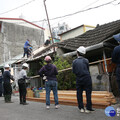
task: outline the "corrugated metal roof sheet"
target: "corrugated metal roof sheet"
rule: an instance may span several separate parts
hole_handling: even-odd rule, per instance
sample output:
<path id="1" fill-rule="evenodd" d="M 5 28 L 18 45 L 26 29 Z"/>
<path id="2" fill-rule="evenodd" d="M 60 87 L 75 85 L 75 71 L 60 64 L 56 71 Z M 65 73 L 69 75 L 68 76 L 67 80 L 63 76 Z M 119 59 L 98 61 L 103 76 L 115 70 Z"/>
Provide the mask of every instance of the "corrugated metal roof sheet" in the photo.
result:
<path id="1" fill-rule="evenodd" d="M 10 64 L 10 65 L 17 61 L 18 60 L 20 60 L 22 58 L 23 54 L 19 54 L 21 55 L 16 56 L 9 60 L 1 64 L 0 63 L 0 67 L 4 67 L 5 64 Z"/>

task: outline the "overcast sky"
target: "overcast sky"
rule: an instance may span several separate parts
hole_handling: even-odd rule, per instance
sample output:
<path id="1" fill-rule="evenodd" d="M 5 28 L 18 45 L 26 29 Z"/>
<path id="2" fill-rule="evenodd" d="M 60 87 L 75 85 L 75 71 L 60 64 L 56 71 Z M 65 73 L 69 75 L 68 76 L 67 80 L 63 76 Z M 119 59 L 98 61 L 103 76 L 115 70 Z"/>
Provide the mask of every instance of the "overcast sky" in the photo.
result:
<path id="1" fill-rule="evenodd" d="M 57 25 L 58 23 L 62 23 L 64 22 L 66 23 L 72 28 L 79 26 L 83 24 L 95 26 L 98 24 L 103 24 L 117 20 L 119 20 L 120 18 L 120 0 L 116 0 L 116 1 L 108 5 L 104 6 L 98 8 L 83 12 L 67 17 L 61 18 L 62 19 L 50 20 L 50 23 L 52 27 L 58 26 Z M 39 21 L 45 19 L 46 19 L 45 9 L 44 7 L 43 0 L 4 0 L 0 0 L 0 17 L 19 18 L 20 15 L 22 14 L 24 17 L 24 19 L 30 21 L 30 22 L 35 21 Z M 66 15 L 80 11 L 84 10 L 85 9 L 92 8 L 109 2 L 114 0 L 46 0 L 46 4 L 48 13 L 50 19 L 53 18 Z M 45 27 L 46 23 L 47 22 L 38 22 L 35 24 L 40 24 L 41 27 Z M 22 5 L 24 6 L 19 8 L 18 7 Z M 25 4 L 29 2 L 31 1 L 31 3 L 27 4 Z M 13 10 L 11 10 L 15 8 L 17 9 Z"/>

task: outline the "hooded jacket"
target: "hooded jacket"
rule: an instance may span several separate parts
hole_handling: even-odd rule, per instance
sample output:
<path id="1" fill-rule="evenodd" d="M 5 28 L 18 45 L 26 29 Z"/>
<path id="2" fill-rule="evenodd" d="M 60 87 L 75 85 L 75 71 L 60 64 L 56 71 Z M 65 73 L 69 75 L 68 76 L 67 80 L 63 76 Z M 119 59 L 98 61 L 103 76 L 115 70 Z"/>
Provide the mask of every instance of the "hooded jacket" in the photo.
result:
<path id="1" fill-rule="evenodd" d="M 45 76 L 47 76 L 47 80 L 53 80 L 57 81 L 56 75 L 58 75 L 58 72 L 56 66 L 52 64 L 48 64 L 44 66 L 40 69 L 38 74 L 42 77 Z"/>

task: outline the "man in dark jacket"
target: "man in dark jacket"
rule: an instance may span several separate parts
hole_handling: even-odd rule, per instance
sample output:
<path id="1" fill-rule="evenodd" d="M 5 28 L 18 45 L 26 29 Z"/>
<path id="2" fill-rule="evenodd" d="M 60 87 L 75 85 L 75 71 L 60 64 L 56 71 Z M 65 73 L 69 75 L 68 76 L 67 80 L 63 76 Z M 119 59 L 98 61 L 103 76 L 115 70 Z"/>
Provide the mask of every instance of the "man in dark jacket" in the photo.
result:
<path id="1" fill-rule="evenodd" d="M 117 41 L 119 45 L 114 48 L 112 55 L 112 62 L 116 64 L 117 64 L 116 73 L 116 79 L 118 84 L 119 90 L 119 98 L 120 96 L 120 34 L 115 35 L 113 36 L 116 41 L 117 39 Z"/>
<path id="2" fill-rule="evenodd" d="M 51 88 L 53 91 L 55 103 L 55 107 L 56 109 L 59 108 L 58 98 L 57 89 L 57 85 L 58 85 L 56 76 L 58 73 L 57 69 L 55 65 L 51 64 L 51 60 L 52 60 L 50 56 L 46 56 L 45 58 L 45 62 L 48 64 L 44 66 L 39 70 L 39 74 L 42 78 L 44 75 L 47 77 L 45 81 L 46 95 L 46 108 L 49 109 L 50 107 L 50 96 Z"/>
<path id="3" fill-rule="evenodd" d="M 78 107 L 80 111 L 80 112 L 84 112 L 88 113 L 95 110 L 92 109 L 91 95 L 92 89 L 92 82 L 91 77 L 89 71 L 89 63 L 88 59 L 87 59 L 83 57 L 86 53 L 86 51 L 85 47 L 82 46 L 77 49 L 77 54 L 78 58 L 73 61 L 73 72 L 76 76 L 76 83 L 77 95 Z M 83 91 L 84 89 L 86 92 L 86 101 L 87 99 L 86 109 L 84 109 L 83 100 L 83 95 L 82 97 Z"/>
<path id="4" fill-rule="evenodd" d="M 10 67 L 7 63 L 4 68 L 5 68 L 3 75 L 3 79 L 4 93 L 4 99 L 6 103 L 12 103 L 11 100 L 12 89 L 11 84 L 11 80 L 10 82 L 11 79 L 14 80 L 13 76 L 10 74 L 10 68 L 9 70 Z"/>

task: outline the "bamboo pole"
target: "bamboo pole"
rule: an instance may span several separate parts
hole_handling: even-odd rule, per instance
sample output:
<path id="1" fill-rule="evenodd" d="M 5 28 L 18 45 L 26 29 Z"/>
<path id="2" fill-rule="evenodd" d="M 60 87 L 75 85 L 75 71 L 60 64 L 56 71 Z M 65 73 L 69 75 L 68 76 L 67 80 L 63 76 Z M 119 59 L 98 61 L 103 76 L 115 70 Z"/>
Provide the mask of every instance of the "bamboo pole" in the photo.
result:
<path id="1" fill-rule="evenodd" d="M 89 63 L 89 65 L 96 64 L 102 62 L 104 62 L 104 60 L 109 61 L 107 60 L 111 60 L 111 58 L 106 58 L 108 59 L 100 60 L 93 62 Z M 72 67 L 64 69 L 63 70 L 59 70 L 58 73 L 70 70 L 72 70 Z M 40 75 L 36 75 L 36 76 L 29 77 L 32 78 L 36 78 L 40 77 Z"/>

